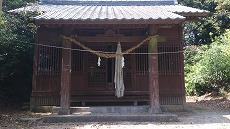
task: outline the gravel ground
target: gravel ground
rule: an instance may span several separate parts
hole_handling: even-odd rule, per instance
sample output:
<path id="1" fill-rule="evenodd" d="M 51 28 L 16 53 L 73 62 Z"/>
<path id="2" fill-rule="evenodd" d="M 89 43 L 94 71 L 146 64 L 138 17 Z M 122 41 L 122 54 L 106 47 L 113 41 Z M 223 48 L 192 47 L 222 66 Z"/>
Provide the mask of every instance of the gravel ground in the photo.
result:
<path id="1" fill-rule="evenodd" d="M 45 115 L 50 115 L 49 113 L 43 114 L 38 114 L 22 111 L 3 111 L 0 115 L 0 128 L 6 129 L 17 128 L 22 128 L 51 129 L 55 128 L 68 129 L 124 129 L 141 129 L 139 128 L 150 129 L 156 128 L 161 129 L 180 129 L 184 128 L 189 129 L 203 128 L 214 129 L 230 129 L 230 100 L 222 97 L 212 97 L 208 95 L 200 97 L 187 97 L 187 110 L 183 112 L 173 112 L 178 115 L 180 122 L 115 122 L 113 123 L 109 122 L 101 123 L 97 122 L 91 123 L 58 123 L 52 124 L 44 123 L 40 120 L 33 122 L 25 122 L 20 121 L 20 118 L 39 118 Z"/>

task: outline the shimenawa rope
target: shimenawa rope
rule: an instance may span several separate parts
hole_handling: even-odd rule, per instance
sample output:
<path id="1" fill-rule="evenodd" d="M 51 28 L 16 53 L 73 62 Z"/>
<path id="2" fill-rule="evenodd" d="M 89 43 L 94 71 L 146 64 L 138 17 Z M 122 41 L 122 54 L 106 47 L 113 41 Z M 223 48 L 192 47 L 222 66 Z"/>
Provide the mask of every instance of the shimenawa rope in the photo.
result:
<path id="1" fill-rule="evenodd" d="M 100 57 L 107 58 L 114 58 L 118 55 L 117 54 L 109 53 L 104 53 L 96 51 L 86 46 L 80 42 L 75 39 L 74 38 L 62 35 L 61 36 L 62 38 L 68 40 L 73 43 L 92 53 Z M 147 41 L 151 39 L 152 38 L 156 38 L 159 36 L 157 35 L 153 36 L 150 36 L 146 38 L 136 45 L 128 49 L 121 53 L 124 54 L 128 54 L 138 48 L 142 45 Z"/>

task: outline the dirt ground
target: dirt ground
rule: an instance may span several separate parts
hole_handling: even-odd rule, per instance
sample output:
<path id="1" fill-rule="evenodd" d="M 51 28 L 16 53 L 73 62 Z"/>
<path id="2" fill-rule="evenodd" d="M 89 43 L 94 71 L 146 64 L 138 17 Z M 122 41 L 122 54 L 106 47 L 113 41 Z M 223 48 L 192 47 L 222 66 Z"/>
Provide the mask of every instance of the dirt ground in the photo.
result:
<path id="1" fill-rule="evenodd" d="M 101 123 L 97 122 L 91 123 L 58 123 L 52 124 L 44 123 L 40 120 L 36 121 L 30 121 L 28 122 L 19 120 L 22 118 L 40 118 L 45 115 L 49 115 L 49 113 L 43 113 L 37 114 L 26 111 L 9 111 L 5 110 L 0 112 L 0 128 L 7 129 L 18 128 L 22 128 L 51 129 L 55 128 L 62 129 L 118 129 L 141 129 L 139 128 L 147 129 L 151 129 L 155 128 L 160 129 L 191 129 L 201 128 L 216 129 L 230 129 L 230 99 L 222 97 L 213 97 L 209 95 L 205 95 L 200 97 L 187 97 L 187 110 L 182 112 L 172 112 L 178 115 L 180 122 L 113 122 L 115 123 L 107 122 Z"/>

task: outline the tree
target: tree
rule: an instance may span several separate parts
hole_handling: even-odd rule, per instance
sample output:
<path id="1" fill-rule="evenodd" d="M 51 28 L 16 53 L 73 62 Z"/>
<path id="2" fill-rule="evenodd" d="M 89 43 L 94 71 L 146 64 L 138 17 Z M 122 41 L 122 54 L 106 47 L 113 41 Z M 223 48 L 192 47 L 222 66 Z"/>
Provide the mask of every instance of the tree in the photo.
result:
<path id="1" fill-rule="evenodd" d="M 206 93 L 215 92 L 230 91 L 230 68 L 230 55 L 229 51 L 230 47 L 230 33 L 228 29 L 230 28 L 230 1 L 224 0 L 181 0 L 180 2 L 181 4 L 206 10 L 210 11 L 208 18 L 202 18 L 198 20 L 200 21 L 185 23 L 184 26 L 185 52 L 184 51 L 185 63 L 185 80 L 186 90 L 187 94 L 192 95 L 201 95 Z"/>
<path id="2" fill-rule="evenodd" d="M 225 11 L 229 12 L 230 10 L 230 1 L 228 0 L 216 0 L 216 1 L 218 5 L 216 8 L 218 10 Z"/>
<path id="3" fill-rule="evenodd" d="M 223 32 L 224 34 L 226 29 L 230 28 L 230 3 L 229 1 L 219 0 L 181 0 L 180 3 L 184 5 L 202 9 L 210 11 L 209 17 L 205 18 L 201 18 L 199 21 L 186 23 L 184 24 L 185 28 L 184 32 L 185 38 L 185 45 L 194 45 L 209 44 L 217 37 L 223 34 Z"/>
<path id="4" fill-rule="evenodd" d="M 2 0 L 3 2 L 3 6 L 5 11 L 17 8 L 24 6 L 29 3 L 34 3 L 38 0 Z"/>
<path id="5" fill-rule="evenodd" d="M 1 19 L 2 13 L 2 0 L 0 0 L 0 24 L 2 24 L 2 17 Z"/>
<path id="6" fill-rule="evenodd" d="M 226 30 L 226 33 L 218 37 L 211 45 L 207 45 L 199 46 L 198 47 L 192 46 L 188 47 L 185 51 L 185 59 L 186 59 L 185 63 L 186 77 L 185 75 L 186 85 L 186 90 L 188 94 L 192 94 L 201 95 L 206 93 L 215 92 L 221 92 L 221 90 L 229 92 L 230 90 L 230 50 L 230 30 Z"/>
<path id="7" fill-rule="evenodd" d="M 10 103 L 14 105 L 20 104 L 24 102 L 29 101 L 31 90 L 32 84 L 32 74 L 33 52 L 33 45 L 28 43 L 34 43 L 34 35 L 36 27 L 33 23 L 33 19 L 30 18 L 37 14 L 17 15 L 13 16 L 6 11 L 15 7 L 19 7 L 18 3 L 21 1 L 24 6 L 26 1 L 16 0 L 3 1 L 4 6 L 2 18 L 2 24 L 0 24 L 0 72 L 0 101 L 2 105 L 5 101 L 5 104 Z M 10 4 L 9 9 L 6 5 L 7 5 Z M 18 5 L 13 5 L 16 3 Z"/>

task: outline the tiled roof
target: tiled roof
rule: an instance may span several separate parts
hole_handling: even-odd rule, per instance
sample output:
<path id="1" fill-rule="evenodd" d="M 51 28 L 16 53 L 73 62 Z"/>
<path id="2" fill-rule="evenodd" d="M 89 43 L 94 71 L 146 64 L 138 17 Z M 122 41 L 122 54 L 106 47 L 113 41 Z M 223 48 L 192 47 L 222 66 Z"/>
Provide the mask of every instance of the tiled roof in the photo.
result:
<path id="1" fill-rule="evenodd" d="M 193 14 L 198 16 L 202 16 L 202 14 L 207 14 L 208 12 L 207 11 L 193 8 L 179 5 L 175 5 L 155 6 L 92 6 L 66 5 L 38 5 L 34 6 L 29 6 L 12 10 L 9 12 L 20 13 L 18 12 L 30 11 L 34 12 L 35 11 L 39 11 L 44 13 L 34 18 L 39 19 L 72 19 L 72 20 L 76 19 L 80 20 L 93 19 L 183 19 L 184 17 L 179 15 L 182 14 Z"/>
<path id="2" fill-rule="evenodd" d="M 175 13 L 179 14 L 178 13 L 180 14 L 183 13 L 190 13 L 197 14 L 208 13 L 208 11 L 194 8 L 180 5 L 170 5 L 166 6 L 155 6 L 154 8 L 160 9 L 166 11 Z M 151 6 L 148 7 L 151 8 Z"/>
<path id="3" fill-rule="evenodd" d="M 184 19 L 185 17 L 179 15 L 171 12 L 165 11 L 164 11 L 160 8 L 154 8 L 143 6 L 76 6 L 72 5 L 72 6 L 68 5 L 65 6 L 54 6 L 54 9 L 49 8 L 48 12 L 38 16 L 34 18 L 37 19 L 51 19 L 56 20 L 60 19 L 65 20 L 101 20 L 105 19 L 110 20 L 136 20 L 141 19 L 146 20 L 150 19 L 154 20 L 161 19 L 161 20 L 168 19 Z"/>
<path id="4" fill-rule="evenodd" d="M 156 10 L 160 10 L 169 12 L 178 13 L 208 13 L 208 11 L 203 10 L 190 7 L 179 5 L 163 5 L 165 6 L 161 5 L 163 6 L 140 6 L 138 7 L 143 7 L 147 9 L 151 8 Z M 26 11 L 33 12 L 35 11 L 48 12 L 67 8 L 74 7 L 74 6 L 79 7 L 76 5 L 34 5 L 32 6 L 28 6 L 24 7 L 9 11 L 10 12 L 18 13 Z"/>
<path id="5" fill-rule="evenodd" d="M 80 21 L 91 20 L 168 20 L 172 20 L 185 19 L 184 16 L 188 16 L 192 14 L 192 16 L 202 16 L 207 15 L 208 12 L 203 10 L 193 8 L 179 5 L 177 4 L 177 0 L 41 0 L 41 3 L 37 5 L 20 8 L 9 11 L 13 13 L 27 12 L 31 12 L 38 11 L 42 13 L 34 19 L 41 20 L 76 20 Z M 149 2 L 165 2 L 172 3 L 172 5 L 159 5 L 155 3 L 154 5 L 147 3 Z M 73 4 L 69 5 L 68 2 L 77 2 L 77 4 Z M 127 4 L 118 4 L 115 2 L 121 2 Z M 136 2 L 140 4 L 136 4 L 132 3 L 130 5 L 130 2 Z M 108 3 L 104 5 L 99 3 Z M 56 4 L 60 2 L 64 4 Z M 89 2 L 91 4 L 85 4 Z"/>
<path id="6" fill-rule="evenodd" d="M 41 0 L 40 4 L 45 4 L 62 5 L 125 5 L 123 6 L 128 5 L 174 5 L 178 3 L 177 0 Z"/>

